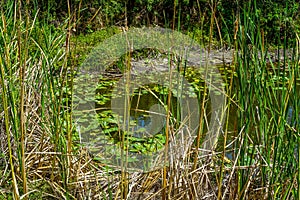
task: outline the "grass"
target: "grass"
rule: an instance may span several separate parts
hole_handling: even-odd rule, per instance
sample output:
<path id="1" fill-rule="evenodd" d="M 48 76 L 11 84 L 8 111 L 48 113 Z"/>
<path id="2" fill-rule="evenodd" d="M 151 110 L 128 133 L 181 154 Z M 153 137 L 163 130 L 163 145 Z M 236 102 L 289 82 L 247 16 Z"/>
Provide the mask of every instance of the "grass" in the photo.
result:
<path id="1" fill-rule="evenodd" d="M 244 199 L 250 191 L 251 185 L 255 185 L 250 177 L 256 177 L 256 184 L 265 186 L 259 193 L 265 197 L 280 198 L 290 198 L 295 195 L 298 199 L 296 177 L 298 170 L 297 155 L 293 152 L 298 151 L 297 126 L 293 131 L 287 121 L 287 110 L 290 105 L 295 109 L 299 106 L 297 102 L 297 98 L 299 94 L 298 68 L 299 60 L 298 54 L 293 53 L 290 59 L 285 52 L 288 45 L 288 41 L 284 40 L 283 58 L 283 62 L 273 63 L 267 63 L 268 53 L 264 45 L 259 26 L 253 26 L 259 20 L 257 14 L 250 14 L 250 4 L 244 15 L 244 19 L 252 19 L 243 21 L 244 27 L 240 26 L 240 33 L 237 43 L 240 47 L 241 51 L 237 60 L 238 64 L 237 72 L 238 76 L 238 90 L 240 105 L 242 109 L 239 113 L 240 124 L 240 128 L 244 128 L 240 138 L 242 145 L 240 149 L 240 165 L 248 166 L 252 165 L 259 166 L 256 170 L 250 169 L 239 172 L 239 183 L 242 193 L 239 195 Z M 293 115 L 294 120 L 298 121 L 297 115 Z M 246 35 L 251 33 L 249 40 Z M 259 59 L 258 54 L 264 55 Z M 299 48 L 295 46 L 294 51 Z M 246 44 L 250 41 L 250 45 Z"/>
<path id="2" fill-rule="evenodd" d="M 76 73 L 74 67 L 84 59 L 86 48 L 81 47 L 85 45 L 93 45 L 120 31 L 114 28 L 95 33 L 89 36 L 72 37 L 72 15 L 69 8 L 69 20 L 60 30 L 38 19 L 38 10 L 34 9 L 30 15 L 28 9 L 21 10 L 20 2 L 8 1 L 5 9 L 1 7 L 0 36 L 1 52 L 0 61 L 1 108 L 0 147 L 0 199 L 156 199 L 299 199 L 300 179 L 299 168 L 300 156 L 299 121 L 299 37 L 295 29 L 295 41 L 284 40 L 277 49 L 283 59 L 273 63 L 265 40 L 259 25 L 259 14 L 255 12 L 255 1 L 245 5 L 236 20 L 236 29 L 231 39 L 235 50 L 233 66 L 224 69 L 224 73 L 231 77 L 226 81 L 226 118 L 217 148 L 203 154 L 201 147 L 206 132 L 209 115 L 206 102 L 211 100 L 205 97 L 201 103 L 198 137 L 194 144 L 187 149 L 180 150 L 181 158 L 173 157 L 174 161 L 167 166 L 147 173 L 137 172 L 128 172 L 112 168 L 94 158 L 87 149 L 79 144 L 78 134 L 72 114 L 72 100 L 74 76 Z M 171 121 L 167 120 L 166 135 L 168 148 L 168 138 L 184 130 L 180 126 L 174 127 Z M 168 92 L 168 98 L 162 99 L 169 112 L 172 92 Z M 238 117 L 235 126 L 231 129 L 230 118 L 233 114 Z M 215 16 L 211 16 L 211 26 L 215 25 Z M 231 151 L 232 158 L 228 161 L 227 152 Z M 289 56 L 285 50 L 292 51 Z M 228 72 L 233 68 L 235 73 Z M 292 45 L 293 49 L 286 49 Z M 127 142 L 123 136 L 123 143 Z"/>

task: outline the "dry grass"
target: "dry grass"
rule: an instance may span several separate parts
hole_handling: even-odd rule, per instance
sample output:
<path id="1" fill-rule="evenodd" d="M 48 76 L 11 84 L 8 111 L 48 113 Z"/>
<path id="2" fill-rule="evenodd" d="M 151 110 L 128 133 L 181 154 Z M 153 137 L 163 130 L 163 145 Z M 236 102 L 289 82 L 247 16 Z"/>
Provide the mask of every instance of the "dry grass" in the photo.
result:
<path id="1" fill-rule="evenodd" d="M 106 166 L 94 160 L 86 148 L 79 148 L 70 155 L 64 155 L 56 151 L 49 135 L 51 135 L 50 127 L 40 125 L 42 122 L 38 112 L 40 105 L 38 95 L 34 95 L 31 91 L 27 96 L 27 101 L 29 106 L 26 110 L 31 111 L 27 113 L 26 165 L 28 188 L 31 198 L 36 197 L 42 197 L 46 199 L 112 199 L 120 199 L 123 194 L 122 187 L 124 180 L 120 171 L 110 169 Z M 219 184 L 221 184 L 222 194 L 223 199 L 233 199 L 237 198 L 237 170 L 252 170 L 253 178 L 249 179 L 248 187 L 243 190 L 250 195 L 245 199 L 251 199 L 251 193 L 255 196 L 259 194 L 259 190 L 265 191 L 264 187 L 254 190 L 255 184 L 255 177 L 259 174 L 257 166 L 236 166 L 237 159 L 232 166 L 224 168 L 222 183 L 219 183 L 220 169 L 220 161 L 216 152 L 203 154 L 198 158 L 198 162 L 195 168 L 192 161 L 195 149 L 189 149 L 181 155 L 181 159 L 173 158 L 174 161 L 167 168 L 167 186 L 165 189 L 168 199 L 217 199 Z M 125 173 L 127 188 L 126 199 L 161 199 L 163 189 L 162 186 L 163 170 L 159 169 L 154 171 L 146 173 L 139 172 Z M 1 168 L 3 175 L 0 183 L 1 187 L 1 193 L 2 197 L 7 198 L 10 194 L 12 187 L 8 185 L 10 172 L 6 155 L 6 162 L 2 163 Z M 66 170 L 69 173 L 67 178 L 66 189 L 63 185 L 61 158 L 63 156 L 70 158 L 70 164 Z M 14 159 L 18 182 L 22 181 L 18 167 L 17 158 Z M 4 132 L 0 132 L 2 137 Z"/>

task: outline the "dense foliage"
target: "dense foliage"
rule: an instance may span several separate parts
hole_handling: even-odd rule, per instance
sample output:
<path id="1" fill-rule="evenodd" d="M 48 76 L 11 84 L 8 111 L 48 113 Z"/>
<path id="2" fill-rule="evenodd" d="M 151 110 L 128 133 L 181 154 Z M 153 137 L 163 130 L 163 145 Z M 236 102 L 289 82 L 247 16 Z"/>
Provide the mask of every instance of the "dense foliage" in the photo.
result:
<path id="1" fill-rule="evenodd" d="M 69 11 L 72 15 L 76 27 L 77 33 L 85 33 L 95 31 L 111 25 L 120 26 L 150 26 L 157 25 L 170 28 L 185 30 L 196 27 L 200 28 L 205 33 L 209 34 L 211 25 L 213 25 L 213 29 L 214 37 L 220 39 L 232 37 L 238 16 L 242 19 L 240 23 L 244 23 L 244 16 L 240 16 L 243 11 L 249 2 L 241 0 L 216 0 L 212 1 L 204 0 L 199 0 L 195 1 L 189 0 L 128 0 L 98 1 L 76 0 L 70 1 L 70 10 L 68 10 L 68 4 L 64 1 L 51 0 L 47 1 L 43 0 L 41 2 L 33 1 L 30 6 L 35 10 L 39 10 L 40 14 L 39 17 L 57 26 L 63 23 L 67 18 Z M 256 24 L 258 29 L 263 32 L 267 40 L 273 43 L 277 43 L 284 38 L 291 39 L 295 37 L 292 33 L 300 26 L 299 2 L 294 0 L 281 1 L 275 0 L 258 0 L 252 11 L 259 19 L 259 24 Z"/>

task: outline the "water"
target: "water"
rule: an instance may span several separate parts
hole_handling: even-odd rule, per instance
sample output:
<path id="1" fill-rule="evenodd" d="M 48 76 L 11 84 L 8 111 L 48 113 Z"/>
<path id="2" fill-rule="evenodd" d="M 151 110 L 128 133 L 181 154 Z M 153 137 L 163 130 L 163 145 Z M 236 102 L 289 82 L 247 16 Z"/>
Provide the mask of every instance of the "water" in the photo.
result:
<path id="1" fill-rule="evenodd" d="M 94 106 L 97 108 L 98 122 L 105 133 L 110 138 L 116 143 L 121 142 L 120 133 L 126 135 L 125 139 L 129 140 L 133 146 L 132 150 L 139 153 L 148 151 L 148 147 L 154 144 L 153 140 L 160 144 L 154 148 L 156 149 L 163 147 L 165 140 L 166 113 L 164 112 L 166 109 L 168 95 L 168 91 L 166 87 L 161 87 L 156 84 L 149 84 L 135 90 L 130 97 L 130 110 L 129 114 L 124 116 L 124 109 L 113 113 L 111 106 L 112 98 L 123 100 L 121 99 L 124 97 L 112 96 L 113 90 L 119 80 L 114 78 L 112 75 L 109 79 L 105 78 L 99 81 L 98 88 L 96 91 L 99 97 Z M 186 78 L 194 88 L 188 88 L 192 91 L 197 94 L 194 98 L 198 98 L 199 102 L 202 102 L 204 94 L 204 82 L 200 77 L 199 73 L 194 68 L 189 68 L 186 72 Z M 228 128 L 227 142 L 229 143 L 237 137 L 237 123 L 239 119 L 237 114 L 239 111 L 237 106 L 232 102 L 231 107 Z M 174 94 L 171 101 L 171 112 L 170 123 L 175 132 L 181 125 L 180 120 L 181 110 L 176 109 L 181 106 L 177 102 L 177 98 Z M 286 119 L 287 124 L 292 128 L 296 130 L 297 120 L 293 119 L 295 112 L 292 106 L 289 106 L 287 110 Z M 208 98 L 205 105 L 207 118 L 205 118 L 207 124 L 209 123 L 211 115 L 210 99 Z M 234 159 L 232 150 L 233 146 L 230 146 L 226 155 L 230 159 Z M 222 149 L 222 145 L 217 145 L 217 151 Z M 227 82 L 229 82 L 230 73 L 226 75 Z M 220 136 L 218 144 L 222 144 L 222 138 Z M 295 155 L 298 155 L 298 149 L 295 147 Z M 203 132 L 207 131 L 208 127 L 206 125 Z M 220 71 L 222 71 L 222 67 L 219 67 Z"/>
<path id="2" fill-rule="evenodd" d="M 296 127 L 297 123 L 297 120 L 293 119 L 293 116 L 296 114 L 293 107 L 290 105 L 288 108 L 287 114 L 287 118 L 286 120 L 288 124 L 292 127 Z M 300 112 L 298 115 L 298 120 L 300 120 Z"/>

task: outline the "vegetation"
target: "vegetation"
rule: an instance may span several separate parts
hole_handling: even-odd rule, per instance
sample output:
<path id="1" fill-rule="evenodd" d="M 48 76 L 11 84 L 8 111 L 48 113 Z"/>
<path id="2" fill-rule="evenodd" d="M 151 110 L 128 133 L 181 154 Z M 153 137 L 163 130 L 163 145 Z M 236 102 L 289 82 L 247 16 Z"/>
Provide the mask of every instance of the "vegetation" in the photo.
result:
<path id="1" fill-rule="evenodd" d="M 63 2 L 59 1 L 15 1 L 9 0 L 0 2 L 1 13 L 0 28 L 0 89 L 0 175 L 0 199 L 260 199 L 300 199 L 300 177 L 299 96 L 299 47 L 300 43 L 299 32 L 299 2 L 294 0 L 280 1 L 231 1 L 222 0 L 216 1 L 137 0 L 129 1 L 90 1 L 80 0 Z M 183 64 L 179 72 L 191 81 L 201 105 L 199 111 L 200 118 L 197 138 L 187 150 L 179 148 L 181 159 L 150 172 L 130 172 L 108 166 L 100 155 L 96 155 L 80 143 L 80 133 L 76 127 L 73 111 L 74 88 L 80 65 L 86 58 L 91 49 L 104 40 L 131 27 L 142 27 L 145 26 L 160 26 L 180 31 L 192 37 L 204 48 L 211 52 L 218 48 L 234 50 L 230 67 L 224 63 L 220 68 L 225 84 L 224 94 L 227 99 L 223 115 L 225 121 L 219 140 L 210 151 L 203 154 L 201 146 L 208 128 L 206 120 L 210 117 L 209 85 L 198 78 L 197 72 Z M 142 92 L 154 94 L 167 110 L 164 132 L 146 141 L 132 138 L 136 153 L 145 153 L 154 151 L 149 144 L 154 142 L 157 147 L 168 146 L 169 136 L 182 131 L 178 109 L 172 110 L 172 91 L 152 85 L 136 92 L 137 95 Z M 132 58 L 167 58 L 170 63 L 176 60 L 175 55 L 151 49 L 145 49 L 124 55 L 118 62 L 111 65 L 110 70 L 121 73 L 127 69 Z M 99 123 L 103 128 L 110 123 L 115 125 L 108 127 L 108 134 L 120 133 L 121 126 L 110 111 L 102 112 Z M 117 139 L 126 150 L 130 133 L 129 127 L 125 136 Z M 92 90 L 105 90 L 112 85 L 107 80 L 99 83 L 98 88 L 88 88 Z M 106 104 L 110 97 L 97 93 L 97 104 Z"/>

